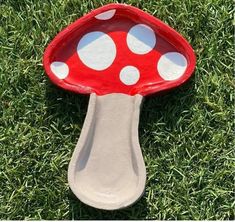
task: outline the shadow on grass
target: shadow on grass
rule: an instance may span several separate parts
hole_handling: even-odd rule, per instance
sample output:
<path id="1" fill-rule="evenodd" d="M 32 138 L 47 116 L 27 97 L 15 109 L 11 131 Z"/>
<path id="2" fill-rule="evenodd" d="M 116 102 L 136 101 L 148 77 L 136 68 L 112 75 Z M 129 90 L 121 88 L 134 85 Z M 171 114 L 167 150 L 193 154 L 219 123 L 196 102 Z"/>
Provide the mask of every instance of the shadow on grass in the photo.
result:
<path id="1" fill-rule="evenodd" d="M 55 117 L 71 117 L 73 121 L 73 123 L 82 124 L 86 113 L 89 99 L 89 95 L 85 95 L 77 94 L 70 92 L 58 87 L 53 84 L 48 80 L 47 81 L 46 90 L 47 116 L 53 115 Z"/>
<path id="2" fill-rule="evenodd" d="M 146 144 L 145 140 L 149 137 L 151 141 L 152 136 L 158 134 L 160 138 L 162 131 L 156 132 L 156 128 L 164 128 L 164 131 L 169 131 L 169 133 L 175 129 L 177 125 L 181 125 L 180 120 L 186 112 L 188 113 L 192 112 L 190 111 L 191 107 L 195 104 L 195 91 L 194 86 L 195 80 L 195 76 L 193 75 L 190 80 L 180 87 L 160 94 L 155 96 L 156 95 L 150 96 L 145 98 L 140 116 L 139 130 L 140 144 L 142 145 L 145 143 L 145 147 L 149 143 Z M 159 154 L 159 149 L 154 149 L 154 152 L 150 151 L 142 146 L 143 151 L 150 155 L 154 157 L 154 156 Z M 167 152 L 166 147 L 158 147 L 166 152 Z M 156 125 L 159 124 L 159 127 L 153 127 L 153 125 Z M 163 124 L 163 127 L 160 125 Z"/>
<path id="3" fill-rule="evenodd" d="M 194 94 L 194 76 L 190 80 L 181 87 L 172 91 L 156 96 L 151 96 L 146 98 L 143 104 L 140 120 L 139 128 L 140 144 L 142 144 L 143 137 L 151 137 L 151 128 L 150 126 L 156 123 L 160 120 L 165 123 L 165 128 L 173 128 L 185 110 L 189 110 L 191 106 L 195 103 Z M 82 126 L 86 114 L 89 98 L 89 96 L 81 95 L 76 94 L 62 90 L 51 84 L 48 79 L 46 93 L 47 107 L 48 107 L 46 116 L 53 119 L 53 121 L 59 121 L 68 128 L 72 125 L 75 124 Z M 86 205 L 79 201 L 72 192 L 70 189 L 68 194 L 69 208 L 69 218 L 72 219 L 129 219 L 155 219 L 153 218 L 149 218 L 148 214 L 149 210 L 146 196 L 145 194 L 133 205 L 125 209 L 114 211 L 108 211 L 96 209 Z M 158 155 L 159 149 L 149 151 L 146 147 L 143 151 L 144 154 L 151 155 L 154 159 L 154 156 Z M 75 147 L 76 141 L 80 132 L 78 132 L 71 136 L 71 137 L 74 142 L 74 149 Z M 61 134 L 66 133 L 72 133 L 72 130 L 68 132 L 60 129 Z M 161 147 L 161 150 L 167 151 L 165 147 Z M 71 150 L 71 156 L 73 150 Z"/>

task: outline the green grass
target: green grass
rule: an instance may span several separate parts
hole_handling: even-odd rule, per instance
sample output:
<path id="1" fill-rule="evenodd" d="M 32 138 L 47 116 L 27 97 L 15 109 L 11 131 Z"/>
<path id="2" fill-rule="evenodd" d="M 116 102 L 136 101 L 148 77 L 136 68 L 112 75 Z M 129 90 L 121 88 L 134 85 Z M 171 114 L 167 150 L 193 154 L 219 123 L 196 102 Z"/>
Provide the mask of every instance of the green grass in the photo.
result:
<path id="1" fill-rule="evenodd" d="M 95 209 L 85 205 L 75 198 L 67 184 L 67 168 L 85 117 L 89 97 L 67 92 L 57 88 L 47 78 L 42 66 L 42 57 L 45 47 L 60 30 L 90 10 L 112 1 L 98 0 L 91 1 L 69 0 L 20 0 L 0 0 L 0 38 L 1 44 L 0 59 L 0 219 L 234 219 L 234 197 L 233 193 L 234 183 L 234 155 L 233 151 L 234 141 L 234 80 L 232 76 L 233 66 L 233 0 L 148 0 L 130 0 L 124 2 L 140 8 L 159 18 L 180 32 L 192 45 L 197 56 L 197 65 L 195 73 L 191 80 L 183 86 L 165 95 L 146 98 L 143 107 L 140 120 L 140 141 L 147 170 L 146 194 L 134 205 L 124 210 L 110 212 Z"/>

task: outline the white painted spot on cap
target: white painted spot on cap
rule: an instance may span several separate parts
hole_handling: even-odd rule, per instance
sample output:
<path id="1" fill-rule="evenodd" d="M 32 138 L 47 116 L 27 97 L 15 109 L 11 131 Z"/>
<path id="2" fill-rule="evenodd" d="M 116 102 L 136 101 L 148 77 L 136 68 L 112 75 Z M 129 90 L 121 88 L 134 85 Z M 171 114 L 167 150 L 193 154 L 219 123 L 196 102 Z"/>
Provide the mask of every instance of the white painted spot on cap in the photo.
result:
<path id="1" fill-rule="evenodd" d="M 52 63 L 51 63 L 50 67 L 52 72 L 60 79 L 64 79 L 68 76 L 69 72 L 69 68 L 67 64 L 63 62 L 56 61 Z"/>
<path id="2" fill-rule="evenodd" d="M 85 34 L 83 37 L 82 37 L 77 46 L 77 51 L 78 55 L 83 63 L 90 68 L 94 69 L 95 70 L 103 70 L 109 67 L 113 62 L 116 56 L 116 47 L 114 42 L 110 36 L 102 32 L 96 31 Z"/>
<path id="3" fill-rule="evenodd" d="M 129 48 L 133 53 L 140 54 L 145 54 L 151 51 L 154 47 L 156 43 L 156 37 L 154 31 L 148 26 L 143 24 L 140 24 L 133 26 L 129 31 L 127 35 L 127 44 Z"/>
<path id="4" fill-rule="evenodd" d="M 126 85 L 133 85 L 137 83 L 140 77 L 140 75 L 139 71 L 136 67 L 132 66 L 127 66 L 123 68 L 120 73 L 120 80 Z"/>
<path id="5" fill-rule="evenodd" d="M 109 10 L 100 14 L 96 15 L 95 18 L 99 20 L 108 20 L 112 18 L 115 14 L 116 10 L 114 8 L 113 10 Z"/>
<path id="6" fill-rule="evenodd" d="M 187 67 L 187 61 L 185 57 L 180 53 L 176 52 L 170 52 L 161 56 L 158 62 L 157 67 L 159 73 L 162 78 L 166 80 L 175 80 L 181 77 L 184 73 Z"/>

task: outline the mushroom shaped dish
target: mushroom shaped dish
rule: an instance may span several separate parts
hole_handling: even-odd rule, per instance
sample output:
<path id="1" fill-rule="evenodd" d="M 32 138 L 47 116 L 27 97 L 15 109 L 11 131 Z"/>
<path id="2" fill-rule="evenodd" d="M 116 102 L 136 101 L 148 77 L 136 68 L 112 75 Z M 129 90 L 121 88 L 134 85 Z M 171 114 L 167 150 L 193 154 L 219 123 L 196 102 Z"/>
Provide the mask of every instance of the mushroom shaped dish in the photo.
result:
<path id="1" fill-rule="evenodd" d="M 51 80 L 57 85 L 67 90 L 83 94 L 90 94 L 89 106 L 81 134 L 69 164 L 68 175 L 69 185 L 76 196 L 85 203 L 97 208 L 110 210 L 123 208 L 132 204 L 143 194 L 146 180 L 146 171 L 138 138 L 138 127 L 140 107 L 143 97 L 147 95 L 174 88 L 185 82 L 191 75 L 195 67 L 195 56 L 193 50 L 187 41 L 173 29 L 156 18 L 134 7 L 123 4 L 109 4 L 91 12 L 79 19 L 59 33 L 53 40 L 46 49 L 43 62 L 46 72 Z"/>

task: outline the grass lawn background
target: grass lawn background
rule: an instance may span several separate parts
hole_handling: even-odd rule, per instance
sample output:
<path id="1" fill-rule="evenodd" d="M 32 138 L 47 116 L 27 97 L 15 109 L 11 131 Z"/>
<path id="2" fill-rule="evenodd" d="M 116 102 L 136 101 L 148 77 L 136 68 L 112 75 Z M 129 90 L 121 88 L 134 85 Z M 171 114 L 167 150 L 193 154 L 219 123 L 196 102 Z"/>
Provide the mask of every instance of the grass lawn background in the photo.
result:
<path id="1" fill-rule="evenodd" d="M 194 76 L 185 85 L 165 95 L 146 98 L 141 114 L 139 130 L 141 145 L 147 170 L 146 194 L 134 205 L 124 210 L 110 212 L 95 209 L 80 202 L 69 189 L 67 181 L 67 167 L 85 119 L 88 97 L 64 91 L 51 84 L 46 76 L 42 66 L 42 55 L 46 46 L 60 30 L 92 9 L 113 1 L 97 0 L 92 1 L 66 0 L 0 0 L 0 104 L 0 219 L 234 219 L 234 198 L 233 193 L 234 183 L 233 176 L 234 116 L 234 80 L 232 76 L 233 66 L 233 28 L 232 19 L 233 1 L 227 0 L 130 0 L 125 2 L 152 14 L 171 26 L 184 36 L 194 48 L 197 56 L 197 66 Z"/>

